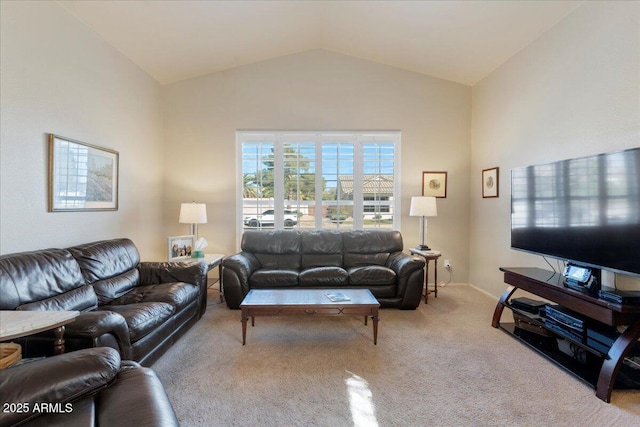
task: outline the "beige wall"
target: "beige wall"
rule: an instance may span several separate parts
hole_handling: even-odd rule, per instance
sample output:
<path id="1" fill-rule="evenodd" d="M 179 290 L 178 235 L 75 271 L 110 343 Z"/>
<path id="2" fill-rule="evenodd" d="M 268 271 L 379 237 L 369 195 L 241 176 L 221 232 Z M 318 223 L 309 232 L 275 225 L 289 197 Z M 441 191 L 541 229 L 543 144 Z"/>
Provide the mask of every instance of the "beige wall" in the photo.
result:
<path id="1" fill-rule="evenodd" d="M 61 247 L 100 239 L 126 236 L 134 240 L 144 258 L 166 257 L 163 245 L 166 238 L 161 229 L 162 165 L 162 129 L 160 103 L 160 86 L 121 54 L 54 2 L 1 2 L 0 32 L 1 116 L 0 175 L 0 254 L 49 247 Z M 53 133 L 116 150 L 120 153 L 120 194 L 118 211 L 105 212 L 47 213 L 47 133 Z"/>
<path id="2" fill-rule="evenodd" d="M 179 202 L 197 200 L 208 204 L 210 223 L 200 227 L 200 234 L 210 241 L 209 251 L 228 253 L 236 251 L 235 232 L 236 157 L 234 133 L 237 129 L 328 130 L 401 129 L 402 230 L 407 248 L 418 243 L 418 220 L 407 216 L 410 196 L 419 194 L 422 170 L 445 170 L 449 172 L 448 198 L 439 200 L 439 216 L 429 220 L 429 243 L 453 262 L 454 282 L 470 282 L 496 296 L 504 290 L 499 265 L 544 265 L 540 257 L 509 250 L 509 171 L 511 167 L 640 146 L 640 64 L 639 3 L 588 2 L 473 88 L 322 50 L 284 57 L 162 87 L 54 2 L 1 2 L 0 63 L 1 92 L 0 101 L 0 254 L 122 236 L 132 237 L 146 259 L 165 259 L 165 236 L 186 233 L 188 227 L 177 223 Z M 47 134 L 51 132 L 117 150 L 121 155 L 120 209 L 115 212 L 79 213 L 47 213 Z M 501 167 L 500 199 L 481 199 L 480 170 L 495 166 Z M 449 279 L 442 269 L 440 279 Z"/>
<path id="3" fill-rule="evenodd" d="M 468 276 L 469 180 L 470 87 L 323 50 L 315 50 L 250 65 L 163 87 L 163 99 L 166 146 L 166 178 L 165 219 L 167 235 L 186 232 L 188 227 L 177 223 L 179 203 L 194 200 L 207 203 L 209 223 L 200 227 L 199 234 L 207 239 L 213 252 L 232 253 L 236 252 L 236 154 L 235 131 L 239 129 L 310 130 L 400 130 L 402 134 L 401 171 L 402 212 L 401 225 L 406 247 L 414 247 L 419 241 L 419 220 L 408 216 L 410 197 L 421 193 L 421 174 L 422 170 L 449 171 L 448 198 L 439 200 L 439 216 L 429 220 L 429 244 L 443 252 L 443 257 L 450 258 L 456 273 L 455 281 L 466 281 Z M 440 279 L 446 278 L 441 269 Z"/>
<path id="4" fill-rule="evenodd" d="M 492 294 L 499 295 L 505 288 L 498 266 L 546 266 L 541 257 L 510 250 L 510 168 L 640 146 L 640 2 L 588 2 L 510 60 L 473 88 L 472 125 L 470 282 Z M 496 199 L 481 199 L 481 169 L 500 166 L 500 197 Z"/>

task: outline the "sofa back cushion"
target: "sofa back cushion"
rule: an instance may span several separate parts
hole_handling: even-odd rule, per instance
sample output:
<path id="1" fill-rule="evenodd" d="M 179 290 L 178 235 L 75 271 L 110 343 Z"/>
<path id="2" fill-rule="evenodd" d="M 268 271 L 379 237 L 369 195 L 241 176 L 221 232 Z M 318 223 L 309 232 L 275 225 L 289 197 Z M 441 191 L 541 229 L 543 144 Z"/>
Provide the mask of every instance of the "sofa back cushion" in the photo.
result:
<path id="1" fill-rule="evenodd" d="M 50 306 L 56 309 L 82 310 L 95 306 L 95 296 L 92 289 L 87 288 L 78 264 L 69 251 L 65 249 L 49 249 L 36 251 L 11 254 L 0 256 L 0 310 L 14 310 L 21 306 L 39 302 L 44 300 L 53 299 Z M 43 309 L 50 303 L 45 303 L 42 308 L 33 307 L 32 309 Z M 64 293 L 75 291 L 70 297 Z"/>
<path id="2" fill-rule="evenodd" d="M 101 305 L 106 304 L 126 293 L 139 284 L 139 272 L 137 268 L 140 258 L 137 248 L 131 240 L 122 238 L 89 243 L 69 248 L 70 252 L 77 261 L 87 283 L 92 284 Z"/>
<path id="3" fill-rule="evenodd" d="M 356 230 L 343 233 L 344 257 L 344 268 L 372 265 L 385 265 L 391 253 L 402 251 L 403 247 L 402 237 L 400 231 L 390 230 Z"/>
<path id="4" fill-rule="evenodd" d="M 278 230 L 269 232 L 249 230 L 244 232 L 242 238 L 241 247 L 242 251 L 252 253 L 261 264 L 261 268 L 272 269 L 285 269 L 296 270 L 300 268 L 301 258 L 301 233 L 297 231 L 287 230 Z"/>
<path id="5" fill-rule="evenodd" d="M 27 310 L 32 311 L 36 310 L 49 311 L 63 311 L 67 310 L 88 311 L 96 309 L 98 305 L 98 299 L 91 285 L 85 285 L 80 287 L 43 300 L 21 305 L 15 309 L 20 310 Z"/>
<path id="6" fill-rule="evenodd" d="M 338 231 L 320 230 L 315 230 L 311 231 L 306 231 L 302 232 L 302 238 L 301 242 L 302 248 L 301 265 L 302 269 L 307 269 L 317 267 L 325 267 L 330 266 L 341 267 L 343 262 L 343 242 L 342 233 Z"/>

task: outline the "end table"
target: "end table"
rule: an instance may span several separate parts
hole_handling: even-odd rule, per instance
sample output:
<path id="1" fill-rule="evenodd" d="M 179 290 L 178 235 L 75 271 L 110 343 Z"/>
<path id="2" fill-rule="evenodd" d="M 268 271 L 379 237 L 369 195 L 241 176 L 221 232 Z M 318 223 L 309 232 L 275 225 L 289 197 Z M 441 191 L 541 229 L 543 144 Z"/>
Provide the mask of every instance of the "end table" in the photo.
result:
<path id="1" fill-rule="evenodd" d="M 425 295 L 424 293 L 425 300 L 425 304 L 429 303 L 428 302 L 428 297 L 429 293 L 433 292 L 435 297 L 437 298 L 437 288 L 438 284 L 437 273 L 437 263 L 438 259 L 441 255 L 441 252 L 434 250 L 423 250 L 416 248 L 412 248 L 409 252 L 413 255 L 417 255 L 423 257 L 425 260 L 425 276 L 424 281 Z M 434 290 L 429 292 L 428 285 L 428 281 L 429 263 L 430 259 L 434 261 Z"/>

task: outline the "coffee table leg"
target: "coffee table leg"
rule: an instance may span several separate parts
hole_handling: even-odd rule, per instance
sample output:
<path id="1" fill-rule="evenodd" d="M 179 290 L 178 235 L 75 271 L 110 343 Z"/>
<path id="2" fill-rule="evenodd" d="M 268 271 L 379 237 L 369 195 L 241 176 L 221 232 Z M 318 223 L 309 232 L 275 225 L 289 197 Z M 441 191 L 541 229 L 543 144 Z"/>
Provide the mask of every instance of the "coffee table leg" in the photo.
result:
<path id="1" fill-rule="evenodd" d="M 365 326 L 368 325 L 368 317 L 366 316 L 364 316 L 364 322 Z"/>
<path id="2" fill-rule="evenodd" d="M 245 345 L 246 343 L 246 333 L 248 317 L 243 313 L 241 318 L 242 326 L 242 344 Z"/>
<path id="3" fill-rule="evenodd" d="M 379 317 L 378 319 L 377 312 L 373 317 L 372 315 L 373 325 L 374 345 L 377 345 L 378 325 Z"/>

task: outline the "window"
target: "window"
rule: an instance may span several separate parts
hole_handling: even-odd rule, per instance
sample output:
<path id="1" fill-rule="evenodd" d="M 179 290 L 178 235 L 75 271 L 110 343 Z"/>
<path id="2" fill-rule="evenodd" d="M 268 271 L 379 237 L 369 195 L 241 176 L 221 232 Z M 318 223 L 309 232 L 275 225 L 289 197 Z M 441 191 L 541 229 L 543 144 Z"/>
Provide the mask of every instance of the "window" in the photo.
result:
<path id="1" fill-rule="evenodd" d="M 237 135 L 239 170 L 239 233 L 246 229 L 330 229 L 399 228 L 399 196 L 398 170 L 400 139 L 400 132 L 365 132 L 353 133 L 331 132 L 280 132 L 238 131 Z"/>

